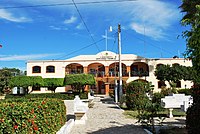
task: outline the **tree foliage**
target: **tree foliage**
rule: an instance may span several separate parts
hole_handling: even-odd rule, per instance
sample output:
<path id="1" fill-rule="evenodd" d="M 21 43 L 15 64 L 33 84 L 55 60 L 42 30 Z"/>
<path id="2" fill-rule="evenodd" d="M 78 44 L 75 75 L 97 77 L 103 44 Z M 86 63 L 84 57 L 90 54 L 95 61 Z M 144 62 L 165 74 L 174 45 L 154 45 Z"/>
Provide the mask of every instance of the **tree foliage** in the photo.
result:
<path id="1" fill-rule="evenodd" d="M 126 101 L 127 107 L 133 109 L 137 110 L 138 114 L 137 119 L 138 117 L 138 122 L 142 123 L 144 125 L 151 125 L 153 133 L 154 131 L 155 133 L 155 128 L 154 117 L 158 116 L 157 115 L 157 112 L 162 110 L 160 103 L 160 97 L 159 99 L 156 95 L 155 98 L 152 94 L 152 90 L 154 90 L 150 87 L 152 87 L 150 83 L 147 83 L 139 81 L 133 81 L 126 86 Z M 151 100 L 147 95 L 147 94 L 148 92 L 151 97 Z"/>
<path id="2" fill-rule="evenodd" d="M 80 92 L 81 90 L 84 91 L 85 86 L 88 85 L 95 85 L 96 82 L 93 75 L 89 74 L 70 74 L 65 76 L 64 84 L 67 85 L 71 85 L 72 89 L 75 91 Z"/>
<path id="3" fill-rule="evenodd" d="M 180 5 L 181 11 L 185 14 L 183 17 L 181 21 L 184 26 L 188 26 L 191 28 L 183 32 L 183 37 L 187 38 L 186 39 L 186 41 L 187 49 L 185 55 L 191 59 L 192 59 L 193 67 L 196 72 L 196 77 L 194 77 L 195 84 L 197 85 L 195 91 L 196 93 L 193 94 L 194 100 L 193 105 L 188 109 L 186 119 L 186 125 L 189 134 L 198 133 L 200 130 L 200 115 L 199 117 L 200 109 L 200 101 L 199 96 L 197 95 L 198 92 L 199 94 L 200 88 L 200 44 L 200 0 L 182 0 L 183 2 L 181 6 Z M 199 97 L 196 97 L 194 96 L 198 96 Z"/>
<path id="4" fill-rule="evenodd" d="M 125 88 L 126 90 L 126 104 L 129 109 L 137 109 L 139 112 L 144 110 L 147 105 L 149 100 L 146 94 L 147 93 L 151 90 L 149 83 L 147 83 L 139 81 L 133 81 L 129 83 L 128 83 Z"/>
<path id="5" fill-rule="evenodd" d="M 9 86 L 12 87 L 22 87 L 26 89 L 28 93 L 28 87 L 30 86 L 34 87 L 32 86 L 40 87 L 44 85 L 43 80 L 41 76 L 14 76 L 16 77 L 12 77 L 9 82 Z"/>
<path id="6" fill-rule="evenodd" d="M 183 32 L 183 37 L 186 38 L 187 48 L 185 55 L 189 58 L 192 59 L 193 66 L 194 68 L 197 72 L 198 77 L 194 78 L 195 82 L 199 83 L 200 81 L 200 45 L 200 24 L 200 0 L 183 0 L 183 2 L 181 6 L 180 5 L 181 11 L 185 14 L 183 17 L 181 21 L 182 25 L 191 27 L 187 30 Z"/>
<path id="7" fill-rule="evenodd" d="M 9 85 L 8 87 L 9 81 L 11 78 L 11 77 L 19 75 L 21 75 L 21 71 L 19 69 L 13 68 L 4 68 L 0 69 L 0 92 L 6 91 L 9 90 Z"/>
<path id="8" fill-rule="evenodd" d="M 172 66 L 168 65 L 161 65 L 156 67 L 155 75 L 158 80 L 163 81 L 168 81 L 170 84 L 175 83 L 180 80 L 193 80 L 194 77 L 196 72 L 195 72 L 193 68 L 191 67 L 182 66 L 178 64 L 173 64 Z"/>
<path id="9" fill-rule="evenodd" d="M 44 85 L 42 86 L 47 87 L 48 87 L 48 89 L 54 92 L 55 92 L 56 88 L 58 87 L 62 87 L 64 84 L 64 78 L 44 78 L 43 81 L 44 81 Z"/>

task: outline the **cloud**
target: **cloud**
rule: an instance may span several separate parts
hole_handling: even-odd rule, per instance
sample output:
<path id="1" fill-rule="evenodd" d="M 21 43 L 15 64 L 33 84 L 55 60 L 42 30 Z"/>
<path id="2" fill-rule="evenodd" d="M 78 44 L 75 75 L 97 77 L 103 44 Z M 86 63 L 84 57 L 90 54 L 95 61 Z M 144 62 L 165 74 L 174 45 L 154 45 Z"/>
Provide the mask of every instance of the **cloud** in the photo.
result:
<path id="1" fill-rule="evenodd" d="M 68 30 L 68 28 L 64 27 L 59 27 L 51 25 L 52 26 L 49 26 L 50 29 L 59 31 L 60 30 Z"/>
<path id="2" fill-rule="evenodd" d="M 142 34 L 146 36 L 148 36 L 156 40 L 159 39 L 163 38 L 165 37 L 165 33 L 162 31 L 163 30 L 157 27 L 153 27 L 149 25 L 144 26 L 143 24 L 133 23 L 131 25 L 131 28 L 137 32 L 137 33 Z"/>
<path id="3" fill-rule="evenodd" d="M 84 29 L 83 23 L 79 23 L 76 27 L 76 29 L 80 30 Z"/>
<path id="4" fill-rule="evenodd" d="M 64 23 L 65 24 L 71 24 L 75 22 L 76 22 L 77 18 L 73 16 L 69 17 L 71 18 L 65 20 Z"/>
<path id="5" fill-rule="evenodd" d="M 41 59 L 47 57 L 56 56 L 61 54 L 31 54 L 29 55 L 7 55 L 9 56 L 4 55 L 4 57 L 2 54 L 2 58 L 1 56 L 0 61 L 23 61 L 30 60 Z"/>
<path id="6" fill-rule="evenodd" d="M 31 19 L 24 17 L 20 16 L 22 17 L 18 17 L 14 16 L 14 14 L 3 9 L 0 9 L 0 19 L 3 19 L 14 22 L 27 22 L 31 21 Z"/>
<path id="7" fill-rule="evenodd" d="M 170 28 L 172 24 L 180 18 L 180 14 L 178 8 L 170 3 L 160 1 L 156 0 L 141 0 L 136 2 L 135 1 L 135 5 L 132 10 L 131 15 L 133 17 L 130 24 L 130 28 L 136 31 L 136 32 L 140 34 L 144 34 L 144 29 L 145 27 L 146 36 L 148 36 L 154 39 L 166 38 L 165 37 L 165 31 L 169 28 Z"/>

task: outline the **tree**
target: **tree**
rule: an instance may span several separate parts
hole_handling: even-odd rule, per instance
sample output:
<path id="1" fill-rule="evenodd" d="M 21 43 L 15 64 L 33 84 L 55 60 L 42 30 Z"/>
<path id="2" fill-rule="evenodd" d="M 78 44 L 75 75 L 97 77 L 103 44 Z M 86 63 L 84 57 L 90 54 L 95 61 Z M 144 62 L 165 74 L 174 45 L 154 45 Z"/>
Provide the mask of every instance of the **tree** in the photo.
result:
<path id="1" fill-rule="evenodd" d="M 194 90 L 193 98 L 193 102 L 192 106 L 188 108 L 187 112 L 186 121 L 186 128 L 188 129 L 188 133 L 190 134 L 197 133 L 200 131 L 200 115 L 199 117 L 200 109 L 200 93 L 199 95 L 200 89 L 200 43 L 200 0 L 183 0 L 183 2 L 180 7 L 182 12 L 185 14 L 182 19 L 181 22 L 183 26 L 187 26 L 191 27 L 187 30 L 183 32 L 183 37 L 186 38 L 186 42 L 187 48 L 185 55 L 192 60 L 193 66 L 194 69 L 196 73 L 196 77 L 193 78 L 194 81 L 196 86 L 194 87 L 193 92 Z"/>
<path id="2" fill-rule="evenodd" d="M 158 66 L 156 67 L 155 76 L 156 76 L 158 80 L 163 81 L 168 81 L 168 82 L 172 88 L 176 82 L 182 79 L 182 74 L 180 65 L 173 65 L 173 67 L 170 67 L 170 65 L 160 65 L 162 66 Z"/>
<path id="3" fill-rule="evenodd" d="M 48 89 L 54 92 L 54 94 L 57 87 L 62 87 L 64 84 L 64 78 L 45 78 L 43 79 L 44 83 L 44 87 L 48 87 Z"/>
<path id="4" fill-rule="evenodd" d="M 200 0 L 183 0 L 183 2 L 181 6 L 180 7 L 182 12 L 185 14 L 182 19 L 181 22 L 183 26 L 188 26 L 191 28 L 183 32 L 183 37 L 186 38 L 187 48 L 185 55 L 189 58 L 192 59 L 193 66 L 194 68 L 197 72 L 198 77 L 195 79 L 194 79 L 196 83 L 199 83 L 200 81 L 200 45 L 200 39 L 199 41 L 200 35 Z"/>
<path id="5" fill-rule="evenodd" d="M 26 90 L 28 94 L 28 88 L 29 86 L 34 87 L 32 86 L 40 87 L 44 85 L 43 80 L 41 76 L 14 76 L 16 77 L 12 77 L 9 82 L 9 86 L 12 87 L 24 87 L 22 88 L 26 89 Z"/>
<path id="6" fill-rule="evenodd" d="M 129 83 L 125 86 L 126 92 L 126 104 L 129 109 L 134 109 L 138 110 L 138 113 L 143 112 L 145 108 L 147 103 L 149 100 L 146 94 L 147 93 L 151 90 L 149 83 L 147 83 L 139 81 L 133 81 Z"/>
<path id="7" fill-rule="evenodd" d="M 88 85 L 95 85 L 96 82 L 93 75 L 89 74 L 69 74 L 65 76 L 64 84 L 67 85 L 71 85 L 72 89 L 74 92 L 78 92 L 80 93 L 82 89 L 82 92 L 84 92 L 85 86 Z"/>
<path id="8" fill-rule="evenodd" d="M 139 81 L 134 81 L 129 83 L 128 83 L 126 87 L 126 101 L 127 107 L 133 109 L 137 110 L 138 114 L 137 119 L 138 117 L 138 122 L 142 123 L 144 125 L 151 125 L 153 133 L 155 133 L 155 128 L 154 117 L 158 116 L 157 115 L 157 112 L 162 110 L 160 103 L 156 100 L 156 97 L 153 97 L 152 94 L 152 87 L 150 83 L 147 83 Z M 152 98 L 150 99 L 147 95 L 148 92 Z"/>
<path id="9" fill-rule="evenodd" d="M 173 64 L 172 67 L 169 65 L 161 65 L 156 67 L 155 75 L 158 80 L 163 81 L 168 81 L 171 87 L 173 87 L 174 83 L 183 79 L 184 80 L 192 80 L 194 77 L 195 72 L 192 67 L 190 67 L 182 66 L 178 64 Z"/>
<path id="10" fill-rule="evenodd" d="M 1 92 L 4 92 L 7 88 L 8 90 L 8 83 L 12 75 L 11 72 L 6 69 L 1 69 L 0 72 L 0 82 Z"/>
<path id="11" fill-rule="evenodd" d="M 0 92 L 6 91 L 5 92 L 9 91 L 9 87 L 8 86 L 9 81 L 11 78 L 11 77 L 19 75 L 21 75 L 22 70 L 21 72 L 19 69 L 15 68 L 3 68 L 1 69 L 0 70 Z"/>

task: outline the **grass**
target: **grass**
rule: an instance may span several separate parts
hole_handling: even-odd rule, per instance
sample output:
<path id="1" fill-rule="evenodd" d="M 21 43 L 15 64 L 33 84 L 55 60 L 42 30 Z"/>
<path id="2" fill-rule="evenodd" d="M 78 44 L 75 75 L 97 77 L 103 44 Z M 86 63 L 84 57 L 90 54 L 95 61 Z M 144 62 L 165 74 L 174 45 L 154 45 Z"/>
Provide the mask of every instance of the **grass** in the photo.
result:
<path id="1" fill-rule="evenodd" d="M 135 119 L 137 117 L 138 113 L 137 111 L 127 110 L 125 110 L 123 114 L 128 118 L 134 118 Z"/>
<path id="2" fill-rule="evenodd" d="M 134 119 L 138 116 L 138 112 L 135 110 L 136 111 L 130 110 L 125 110 L 123 114 L 128 118 L 134 118 Z M 186 116 L 186 113 L 182 111 L 179 109 L 174 109 L 173 112 L 173 116 L 176 117 Z M 167 117 L 168 113 L 168 111 L 166 108 L 164 111 L 160 112 L 158 112 L 158 117 L 159 115 L 163 117 Z"/>

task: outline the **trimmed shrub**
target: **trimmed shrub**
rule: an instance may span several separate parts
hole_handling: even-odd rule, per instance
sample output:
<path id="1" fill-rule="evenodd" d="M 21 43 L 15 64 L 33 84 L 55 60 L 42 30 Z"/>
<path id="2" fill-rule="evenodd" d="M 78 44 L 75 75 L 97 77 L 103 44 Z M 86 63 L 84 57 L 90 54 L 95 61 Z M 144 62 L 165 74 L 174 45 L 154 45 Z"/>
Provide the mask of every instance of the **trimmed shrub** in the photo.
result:
<path id="1" fill-rule="evenodd" d="M 65 100 L 73 100 L 75 98 L 73 94 L 57 93 L 42 93 L 40 94 L 32 94 L 20 95 L 22 96 L 18 95 L 11 95 L 7 94 L 5 98 L 6 99 L 10 99 L 23 98 L 27 99 L 36 98 L 55 98 Z M 87 99 L 87 93 L 85 92 L 86 93 L 82 93 L 78 96 L 82 99 Z"/>
<path id="2" fill-rule="evenodd" d="M 46 87 L 48 87 L 48 90 L 50 90 L 54 92 L 55 92 L 56 88 L 58 87 L 62 87 L 64 84 L 64 78 L 43 78 L 44 84 L 43 86 Z"/>
<path id="3" fill-rule="evenodd" d="M 135 81 L 128 83 L 126 87 L 125 86 L 126 90 L 126 102 L 127 108 L 132 109 L 143 110 L 146 106 L 149 101 L 149 100 L 146 94 L 147 93 L 151 90 L 150 85 L 150 84 L 138 81 Z"/>
<path id="4" fill-rule="evenodd" d="M 79 95 L 81 91 L 84 92 L 85 86 L 88 85 L 95 85 L 96 82 L 94 76 L 91 74 L 69 74 L 65 76 L 64 85 L 71 85 L 73 92 L 77 92 Z"/>
<path id="5" fill-rule="evenodd" d="M 191 95 L 192 94 L 192 90 L 190 89 L 179 89 L 176 91 L 180 94 Z"/>
<path id="6" fill-rule="evenodd" d="M 63 101 L 59 99 L 27 99 L 21 98 L 14 101 L 13 99 L 9 99 L 2 101 L 0 101 L 0 132 L 5 133 L 11 133 L 16 134 L 21 133 L 25 134 L 42 133 L 55 133 L 65 124 L 66 120 L 66 108 Z"/>
<path id="7" fill-rule="evenodd" d="M 44 85 L 43 78 L 40 76 L 15 76 L 14 78 L 13 76 L 9 82 L 9 86 L 12 87 L 22 87 L 27 88 L 29 86 L 36 86 L 40 87 L 40 86 Z"/>
<path id="8" fill-rule="evenodd" d="M 55 98 L 65 100 L 70 100 L 74 99 L 73 93 L 72 95 L 65 94 L 55 93 L 42 93 L 40 94 L 28 94 L 23 96 L 15 95 L 6 95 L 6 97 L 4 98 L 9 99 L 7 98 L 11 99 L 22 98 L 26 99 L 37 98 L 42 98 L 40 99 L 45 98 Z"/>

